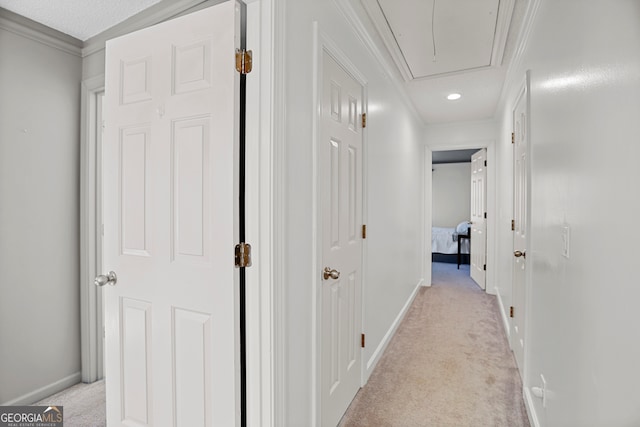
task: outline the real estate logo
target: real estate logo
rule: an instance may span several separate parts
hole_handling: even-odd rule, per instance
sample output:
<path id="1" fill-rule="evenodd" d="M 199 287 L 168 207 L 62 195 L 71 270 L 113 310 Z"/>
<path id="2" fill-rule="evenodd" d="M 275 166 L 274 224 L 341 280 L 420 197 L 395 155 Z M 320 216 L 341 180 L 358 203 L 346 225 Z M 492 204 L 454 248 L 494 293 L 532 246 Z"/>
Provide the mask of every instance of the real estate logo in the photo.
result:
<path id="1" fill-rule="evenodd" d="M 63 427 L 63 406 L 0 406 L 0 427 Z"/>

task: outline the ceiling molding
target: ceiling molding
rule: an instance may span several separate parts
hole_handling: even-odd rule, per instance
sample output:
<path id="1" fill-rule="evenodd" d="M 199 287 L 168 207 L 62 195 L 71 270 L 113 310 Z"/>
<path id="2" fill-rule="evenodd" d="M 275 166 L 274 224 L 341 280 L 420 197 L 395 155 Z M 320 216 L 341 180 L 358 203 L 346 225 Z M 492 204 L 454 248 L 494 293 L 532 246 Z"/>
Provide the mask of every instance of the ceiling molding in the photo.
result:
<path id="1" fill-rule="evenodd" d="M 398 75 L 398 68 L 389 62 L 382 52 L 380 46 L 374 41 L 363 23 L 359 14 L 353 7 L 350 0 L 334 0 L 338 10 L 342 15 L 346 21 L 352 28 L 356 36 L 370 52 L 374 58 L 380 65 L 391 82 L 392 82 L 401 98 L 407 107 L 421 124 L 425 125 L 426 123 L 407 93 L 403 84 Z"/>
<path id="2" fill-rule="evenodd" d="M 514 82 L 520 82 L 524 76 L 516 74 L 521 66 L 524 58 L 524 54 L 528 45 L 532 30 L 533 24 L 539 8 L 541 0 L 530 0 L 524 17 L 522 26 L 518 37 L 514 56 L 508 67 L 506 76 L 499 99 L 498 105 L 505 106 L 506 102 Z M 499 114 L 498 110 L 495 115 Z"/>
<path id="3" fill-rule="evenodd" d="M 496 26 L 496 32 L 494 38 L 494 48 L 492 52 L 491 65 L 499 68 L 503 62 L 504 53 L 515 4 L 515 0 L 500 0 Z"/>
<path id="4" fill-rule="evenodd" d="M 513 12 L 515 4 L 515 0 L 499 0 L 498 15 L 496 18 L 496 24 L 490 62 L 488 65 L 416 77 L 412 73 L 409 67 L 379 3 L 377 0 L 361 0 L 362 5 L 373 22 L 400 73 L 406 82 L 438 78 L 452 76 L 481 70 L 491 68 L 499 68 L 502 64 L 507 40 Z"/>
<path id="5" fill-rule="evenodd" d="M 409 68 L 402 52 L 399 47 L 394 35 L 380 6 L 377 0 L 360 0 L 363 6 L 380 35 L 393 60 L 405 81 L 412 81 L 414 77 Z"/>
<path id="6" fill-rule="evenodd" d="M 85 57 L 102 50 L 105 49 L 106 41 L 165 21 L 183 14 L 216 4 L 224 0 L 164 0 L 137 14 L 93 37 L 86 41 L 82 50 L 82 56 Z"/>
<path id="7" fill-rule="evenodd" d="M 14 13 L 5 9 L 0 8 L 0 29 L 2 29 L 67 53 L 78 57 L 82 57 L 82 41 L 73 37 Z"/>
<path id="8" fill-rule="evenodd" d="M 495 69 L 498 68 L 491 65 L 482 66 L 464 69 L 458 70 L 442 73 L 434 74 L 426 76 L 418 77 L 411 80 L 407 83 L 418 82 L 428 80 L 437 79 L 445 77 L 448 77 L 472 73 L 485 70 Z"/>

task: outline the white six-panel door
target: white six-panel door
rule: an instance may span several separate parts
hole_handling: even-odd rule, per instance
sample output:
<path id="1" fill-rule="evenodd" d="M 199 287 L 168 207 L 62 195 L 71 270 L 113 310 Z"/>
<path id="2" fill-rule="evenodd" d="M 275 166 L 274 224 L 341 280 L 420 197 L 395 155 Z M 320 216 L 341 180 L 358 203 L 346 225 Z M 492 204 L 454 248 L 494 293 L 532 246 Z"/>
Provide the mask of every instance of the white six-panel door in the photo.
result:
<path id="1" fill-rule="evenodd" d="M 482 149 L 472 155 L 471 174 L 471 214 L 470 265 L 470 274 L 473 280 L 483 289 L 485 289 L 486 275 L 485 267 L 486 263 L 486 245 L 487 247 L 486 220 L 485 216 L 486 210 L 486 176 L 487 176 L 485 163 L 487 158 L 486 153 L 486 149 Z"/>
<path id="2" fill-rule="evenodd" d="M 321 190 L 322 218 L 322 267 L 339 272 L 339 278 L 326 277 L 321 281 L 322 309 L 322 345 L 322 393 L 321 397 L 322 417 L 322 426 L 336 426 L 360 387 L 361 375 L 361 287 L 362 239 L 361 235 L 362 215 L 362 131 L 360 117 L 362 110 L 362 86 L 352 77 L 325 51 L 323 55 L 322 106 L 319 177 Z"/>
<path id="3" fill-rule="evenodd" d="M 106 312 L 107 416 L 108 426 L 232 426 L 237 424 L 236 307 L 236 276 L 233 256 L 237 193 L 237 137 L 239 80 L 234 63 L 235 47 L 239 45 L 239 12 L 234 1 L 230 1 L 111 41 L 107 43 L 104 161 L 104 213 L 105 235 L 104 269 L 116 271 L 118 279 L 116 286 L 105 286 Z"/>
<path id="4" fill-rule="evenodd" d="M 528 181 L 527 177 L 528 163 L 528 134 L 527 87 L 525 86 L 520 93 L 513 112 L 514 158 L 514 226 L 513 243 L 514 253 L 513 276 L 513 314 L 511 335 L 512 339 L 512 348 L 521 373 L 524 369 L 524 362 L 525 340 L 524 332 L 526 307 L 526 269 L 527 225 L 527 215 Z"/>

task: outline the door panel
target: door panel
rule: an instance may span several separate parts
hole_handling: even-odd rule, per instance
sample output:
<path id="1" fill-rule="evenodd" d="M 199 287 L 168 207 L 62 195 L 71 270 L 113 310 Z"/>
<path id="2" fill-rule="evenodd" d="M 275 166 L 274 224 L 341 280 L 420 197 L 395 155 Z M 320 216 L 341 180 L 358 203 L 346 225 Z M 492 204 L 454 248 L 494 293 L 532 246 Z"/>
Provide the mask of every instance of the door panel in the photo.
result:
<path id="1" fill-rule="evenodd" d="M 121 319 L 121 346 L 122 364 L 121 368 L 122 394 L 122 400 L 123 424 L 140 425 L 152 425 L 152 408 L 150 383 L 149 379 L 151 374 L 150 370 L 152 357 L 151 348 L 151 303 L 127 298 L 122 298 L 120 307 Z M 107 381 L 112 382 L 111 377 Z"/>
<path id="2" fill-rule="evenodd" d="M 524 364 L 525 338 L 524 334 L 526 307 L 526 264 L 527 232 L 528 226 L 527 222 L 528 212 L 528 130 L 527 87 L 525 86 L 519 95 L 513 113 L 514 151 L 514 221 L 513 244 L 514 256 L 517 250 L 526 256 L 514 257 L 513 272 L 513 299 L 514 315 L 512 321 L 512 347 L 520 372 L 523 372 Z"/>
<path id="3" fill-rule="evenodd" d="M 486 221 L 485 217 L 486 209 L 486 149 L 483 149 L 472 155 L 471 172 L 471 227 L 470 250 L 470 257 L 471 261 L 470 272 L 471 277 L 482 289 L 486 289 L 486 273 L 485 269 L 486 261 Z"/>
<path id="4" fill-rule="evenodd" d="M 335 60 L 325 53 L 323 57 L 323 94 L 320 151 L 320 179 L 322 207 L 322 266 L 341 272 L 338 278 L 327 278 L 321 282 L 322 376 L 322 426 L 333 426 L 337 424 L 360 387 L 361 375 L 361 351 L 359 343 L 361 331 L 361 283 L 362 241 L 359 231 L 362 224 L 362 133 L 359 120 L 362 109 L 362 86 L 349 75 Z"/>
<path id="5" fill-rule="evenodd" d="M 239 11 L 235 2 L 228 2 L 107 42 L 104 157 L 104 213 L 105 235 L 104 269 L 117 272 L 117 285 L 105 287 L 107 388 L 107 418 L 109 426 L 232 426 L 237 424 L 238 391 L 236 337 L 237 280 L 232 255 L 237 220 L 239 76 L 235 70 L 234 52 L 239 43 Z"/>

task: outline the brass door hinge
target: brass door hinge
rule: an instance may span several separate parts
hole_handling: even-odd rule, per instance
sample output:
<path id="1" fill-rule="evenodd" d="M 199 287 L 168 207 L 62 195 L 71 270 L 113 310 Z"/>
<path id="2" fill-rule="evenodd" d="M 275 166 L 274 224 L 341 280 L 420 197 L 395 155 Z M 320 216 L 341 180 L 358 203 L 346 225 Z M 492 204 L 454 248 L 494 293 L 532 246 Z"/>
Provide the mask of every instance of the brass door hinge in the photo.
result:
<path id="1" fill-rule="evenodd" d="M 236 69 L 239 73 L 243 74 L 247 74 L 251 72 L 252 68 L 252 50 L 236 49 L 235 60 L 236 58 Z"/>
<path id="2" fill-rule="evenodd" d="M 515 134 L 513 131 L 511 134 L 511 141 L 513 145 L 515 142 Z"/>
<path id="3" fill-rule="evenodd" d="M 484 218 L 487 219 L 487 212 L 484 212 Z"/>
<path id="4" fill-rule="evenodd" d="M 362 239 L 366 239 L 367 233 L 367 226 L 363 224 L 362 227 Z"/>
<path id="5" fill-rule="evenodd" d="M 487 266 L 485 263 L 483 266 L 483 270 L 486 271 L 487 267 Z"/>
<path id="6" fill-rule="evenodd" d="M 361 119 L 362 128 L 366 128 L 367 120 L 367 114 L 362 112 Z"/>
<path id="7" fill-rule="evenodd" d="M 511 221 L 511 230 L 514 231 L 515 231 L 515 221 L 513 218 Z"/>
<path id="8" fill-rule="evenodd" d="M 513 318 L 514 316 L 514 308 L 512 305 L 510 308 L 509 314 L 510 312 L 510 317 Z"/>
<path id="9" fill-rule="evenodd" d="M 484 166 L 487 167 L 487 160 L 484 161 Z"/>
<path id="10" fill-rule="evenodd" d="M 363 334 L 365 333 L 361 334 L 361 347 L 364 348 L 365 346 L 365 334 Z"/>
<path id="11" fill-rule="evenodd" d="M 251 254 L 251 245 L 243 242 L 235 246 L 235 268 L 241 268 L 250 267 L 252 263 Z"/>

